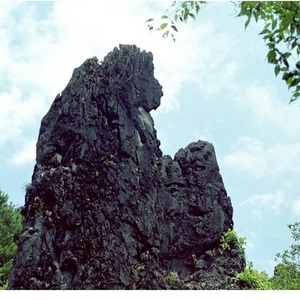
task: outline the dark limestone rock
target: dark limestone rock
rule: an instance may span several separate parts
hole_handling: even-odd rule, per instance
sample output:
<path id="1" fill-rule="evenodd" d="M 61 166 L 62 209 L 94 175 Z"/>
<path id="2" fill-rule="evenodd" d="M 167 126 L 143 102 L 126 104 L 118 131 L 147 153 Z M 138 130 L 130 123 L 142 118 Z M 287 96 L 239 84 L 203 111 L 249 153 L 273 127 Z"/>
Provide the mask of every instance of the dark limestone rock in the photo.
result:
<path id="1" fill-rule="evenodd" d="M 161 253 L 165 258 L 164 263 L 167 267 L 185 275 L 190 274 L 190 268 L 185 267 L 193 264 L 192 255 L 198 257 L 208 249 L 212 249 L 218 246 L 221 234 L 233 226 L 232 216 L 233 212 L 230 199 L 227 196 L 219 170 L 212 144 L 200 140 L 196 143 L 192 143 L 185 149 L 178 150 L 173 161 L 168 155 L 162 158 L 162 174 L 165 185 L 169 192 L 168 200 L 163 202 L 165 220 L 164 233 L 165 238 L 161 248 Z"/>
<path id="2" fill-rule="evenodd" d="M 37 159 L 31 186 L 27 191 L 24 210 L 25 222 L 14 263 L 9 285 L 10 289 L 196 289 L 240 288 L 231 281 L 234 274 L 243 270 L 245 266 L 244 258 L 234 255 L 236 251 L 220 252 L 220 238 L 222 233 L 233 227 L 231 202 L 224 187 L 212 144 L 200 140 L 178 151 L 174 158 L 162 155 L 153 122 L 149 112 L 159 106 L 162 93 L 161 86 L 155 78 L 152 54 L 130 45 L 121 45 L 107 55 L 100 64 L 97 58 L 87 59 L 80 67 L 75 69 L 71 79 L 63 92 L 56 97 L 49 111 L 42 120 L 37 146 Z"/>

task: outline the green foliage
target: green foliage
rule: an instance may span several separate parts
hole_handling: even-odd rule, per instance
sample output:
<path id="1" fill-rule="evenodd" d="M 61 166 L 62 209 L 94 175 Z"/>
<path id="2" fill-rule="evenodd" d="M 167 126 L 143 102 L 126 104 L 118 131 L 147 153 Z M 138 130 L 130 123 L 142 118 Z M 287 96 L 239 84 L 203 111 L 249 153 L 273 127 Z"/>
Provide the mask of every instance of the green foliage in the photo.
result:
<path id="1" fill-rule="evenodd" d="M 229 229 L 228 231 L 223 233 L 220 240 L 220 245 L 223 251 L 230 250 L 234 248 L 237 248 L 239 252 L 240 255 L 244 256 L 245 254 L 245 250 L 246 238 L 238 236 L 235 230 Z"/>
<path id="2" fill-rule="evenodd" d="M 8 288 L 8 281 L 6 281 L 6 283 L 1 286 L 0 285 L 0 290 L 7 290 Z"/>
<path id="3" fill-rule="evenodd" d="M 263 21 L 264 27 L 260 33 L 265 41 L 269 49 L 267 56 L 267 59 L 269 63 L 274 65 L 274 71 L 276 76 L 280 73 L 282 74 L 282 78 L 286 83 L 289 89 L 293 88 L 291 102 L 296 100 L 300 95 L 300 62 L 299 58 L 300 50 L 300 42 L 299 38 L 300 34 L 300 3 L 297 1 L 261 1 L 259 2 L 249 1 L 240 2 L 240 11 L 238 16 L 246 16 L 245 28 L 247 28 L 253 17 L 256 22 Z"/>
<path id="4" fill-rule="evenodd" d="M 278 263 L 274 270 L 274 275 L 271 280 L 275 289 L 280 289 L 296 290 L 300 289 L 300 243 L 296 243 L 291 245 L 289 249 L 284 250 L 283 253 L 277 253 L 275 259 Z M 296 222 L 295 224 L 289 224 L 288 226 L 291 231 L 292 238 L 296 242 L 300 240 L 300 222 Z"/>
<path id="5" fill-rule="evenodd" d="M 29 191 L 32 187 L 31 183 L 24 183 L 22 186 L 22 187 L 25 192 Z"/>
<path id="6" fill-rule="evenodd" d="M 169 288 L 174 288 L 179 282 L 180 281 L 177 273 L 175 272 L 169 272 L 166 276 L 166 280 L 168 284 L 171 287 Z"/>
<path id="7" fill-rule="evenodd" d="M 16 237 L 21 233 L 22 227 L 23 218 L 20 212 L 20 209 L 15 207 L 10 203 L 8 203 L 8 195 L 4 193 L 0 189 L 0 289 L 4 289 L 7 288 L 7 285 L 10 271 L 12 267 L 13 260 L 17 247 L 16 241 Z"/>
<path id="8" fill-rule="evenodd" d="M 267 59 L 268 63 L 273 64 L 275 75 L 281 74 L 289 89 L 293 90 L 290 102 L 297 100 L 300 95 L 300 61 L 299 57 L 300 53 L 300 1 L 243 1 L 234 3 L 238 10 L 237 17 L 245 16 L 247 19 L 245 23 L 245 28 L 247 28 L 252 19 L 263 24 L 263 29 L 260 33 L 268 48 Z M 161 17 L 163 23 L 156 29 L 164 32 L 162 37 L 166 38 L 170 35 L 175 42 L 175 33 L 179 31 L 175 23 L 179 21 L 186 23 L 190 18 L 195 20 L 200 11 L 202 6 L 207 3 L 204 1 L 186 1 L 180 2 L 174 1 L 167 13 Z M 153 19 L 147 21 L 150 31 L 153 29 Z"/>
<path id="9" fill-rule="evenodd" d="M 137 271 L 141 271 L 145 270 L 145 265 L 141 263 L 139 263 L 139 265 L 138 263 L 136 267 Z"/>
<path id="10" fill-rule="evenodd" d="M 179 4 L 174 0 L 170 8 L 161 18 L 162 22 L 156 30 L 163 31 L 163 38 L 172 37 L 173 41 L 175 41 L 175 34 L 178 30 L 176 23 L 179 21 L 186 23 L 190 18 L 195 20 L 201 9 L 202 5 L 206 4 L 206 1 L 187 1 L 179 2 Z M 152 30 L 154 29 L 153 20 L 152 18 L 146 21 L 146 22 L 149 29 Z"/>
<path id="11" fill-rule="evenodd" d="M 265 272 L 260 272 L 257 270 L 253 268 L 253 263 L 249 262 L 247 267 L 245 268 L 243 272 L 237 274 L 235 278 L 236 281 L 240 284 L 249 289 L 254 290 L 267 290 L 272 289 L 272 284 L 270 280 Z"/>

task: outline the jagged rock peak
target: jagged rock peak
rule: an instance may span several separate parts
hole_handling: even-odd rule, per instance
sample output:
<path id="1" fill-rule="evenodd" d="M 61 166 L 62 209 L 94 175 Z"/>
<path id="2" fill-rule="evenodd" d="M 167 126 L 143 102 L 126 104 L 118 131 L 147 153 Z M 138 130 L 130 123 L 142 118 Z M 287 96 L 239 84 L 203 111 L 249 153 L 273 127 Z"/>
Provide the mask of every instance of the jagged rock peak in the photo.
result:
<path id="1" fill-rule="evenodd" d="M 69 86 L 72 89 L 74 85 L 86 85 L 89 89 L 97 84 L 99 93 L 103 87 L 106 92 L 107 87 L 111 87 L 114 93 L 125 89 L 125 91 L 131 90 L 130 98 L 122 99 L 125 105 L 129 110 L 132 107 L 143 107 L 147 112 L 157 108 L 160 104 L 160 99 L 162 95 L 161 87 L 158 82 L 154 77 L 154 73 L 153 56 L 151 52 L 142 51 L 134 45 L 119 45 L 119 48 L 115 47 L 113 51 L 108 54 L 100 64 L 96 56 L 85 61 L 82 66 L 74 70 Z"/>
<path id="2" fill-rule="evenodd" d="M 131 45 L 121 45 L 107 55 L 100 64 L 96 57 L 87 60 L 73 72 L 72 77 L 63 92 L 56 97 L 48 112 L 42 120 L 37 145 L 37 159 L 31 184 L 26 193 L 23 212 L 25 220 L 9 284 L 9 289 L 215 289 L 238 288 L 231 278 L 245 267 L 245 259 L 237 255 L 236 249 L 224 252 L 220 248 L 220 238 L 222 233 L 233 227 L 233 209 L 222 180 L 212 144 L 202 141 L 191 144 L 177 152 L 174 158 L 162 155 L 150 111 L 159 107 L 162 91 L 161 86 L 155 78 L 152 54 Z"/>

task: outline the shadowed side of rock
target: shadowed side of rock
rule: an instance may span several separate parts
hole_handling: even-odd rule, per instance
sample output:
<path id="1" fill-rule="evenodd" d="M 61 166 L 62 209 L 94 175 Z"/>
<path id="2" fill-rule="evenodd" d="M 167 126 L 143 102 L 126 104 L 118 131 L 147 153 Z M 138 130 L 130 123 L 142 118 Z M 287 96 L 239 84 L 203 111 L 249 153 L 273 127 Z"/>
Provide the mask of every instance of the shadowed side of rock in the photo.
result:
<path id="1" fill-rule="evenodd" d="M 158 108 L 163 90 L 154 76 L 153 55 L 131 45 L 121 45 L 107 55 L 101 63 L 96 57 L 87 60 L 73 72 L 71 79 L 63 92 L 56 97 L 49 111 L 42 120 L 37 145 L 37 159 L 30 188 L 27 190 L 24 209 L 25 221 L 17 252 L 9 285 L 9 289 L 106 289 L 229 288 L 234 272 L 243 270 L 245 260 L 235 255 L 235 251 L 222 254 L 219 250 L 221 233 L 233 227 L 231 202 L 224 187 L 212 145 L 206 142 L 198 141 L 178 151 L 174 158 L 162 155 L 150 111 Z M 170 272 L 178 275 L 177 284 L 170 286 L 168 279 Z"/>

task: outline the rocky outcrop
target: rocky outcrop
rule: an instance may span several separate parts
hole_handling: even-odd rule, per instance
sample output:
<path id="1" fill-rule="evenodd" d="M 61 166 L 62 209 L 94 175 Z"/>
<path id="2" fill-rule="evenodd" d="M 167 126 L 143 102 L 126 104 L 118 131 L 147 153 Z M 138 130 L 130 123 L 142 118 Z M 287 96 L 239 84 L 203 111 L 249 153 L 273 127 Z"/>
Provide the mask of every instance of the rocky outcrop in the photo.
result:
<path id="1" fill-rule="evenodd" d="M 174 158 L 162 155 L 153 122 L 149 112 L 159 106 L 163 90 L 155 78 L 152 54 L 130 45 L 121 45 L 107 55 L 101 63 L 96 57 L 86 60 L 80 67 L 75 69 L 71 79 L 63 92 L 56 97 L 49 111 L 42 120 L 37 146 L 37 158 L 31 184 L 27 190 L 24 209 L 25 221 L 13 267 L 9 289 L 221 289 L 238 288 L 231 279 L 236 273 L 243 270 L 245 263 L 235 249 L 223 252 L 220 248 L 220 236 L 233 226 L 233 212 L 230 199 L 227 195 L 219 170 L 212 144 L 202 141 L 191 144 L 177 152 Z"/>

